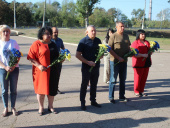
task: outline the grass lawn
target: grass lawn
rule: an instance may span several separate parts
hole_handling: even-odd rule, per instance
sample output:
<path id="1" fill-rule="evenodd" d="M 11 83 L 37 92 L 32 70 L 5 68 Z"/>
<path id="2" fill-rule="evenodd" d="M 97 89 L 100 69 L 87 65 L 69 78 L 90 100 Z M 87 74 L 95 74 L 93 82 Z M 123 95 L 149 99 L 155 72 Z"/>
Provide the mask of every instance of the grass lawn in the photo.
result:
<path id="1" fill-rule="evenodd" d="M 63 39 L 64 42 L 73 43 L 74 43 L 78 44 L 81 38 L 85 37 L 85 29 L 75 29 L 63 28 L 59 28 L 59 37 Z M 170 50 L 170 38 L 159 38 L 147 37 L 146 39 L 149 41 L 157 41 L 159 43 L 162 50 Z M 37 37 L 37 34 L 39 29 L 38 28 L 36 29 L 17 29 L 17 31 L 19 31 L 23 33 L 24 33 L 25 36 L 36 37 Z M 102 41 L 105 38 L 107 29 L 97 29 L 97 37 L 101 39 Z M 135 40 L 135 36 L 129 36 L 131 42 L 133 42 Z"/>

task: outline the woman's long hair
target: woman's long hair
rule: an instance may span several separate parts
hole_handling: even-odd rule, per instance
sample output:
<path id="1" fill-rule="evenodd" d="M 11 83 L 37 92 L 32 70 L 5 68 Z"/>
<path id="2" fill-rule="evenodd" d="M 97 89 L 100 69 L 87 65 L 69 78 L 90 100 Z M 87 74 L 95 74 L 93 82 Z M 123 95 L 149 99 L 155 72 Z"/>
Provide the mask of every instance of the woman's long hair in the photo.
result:
<path id="1" fill-rule="evenodd" d="M 106 38 L 105 36 L 106 40 L 107 45 L 110 37 L 109 34 L 109 32 L 110 30 L 113 34 L 114 32 L 115 31 L 111 28 L 110 27 L 107 31 Z"/>

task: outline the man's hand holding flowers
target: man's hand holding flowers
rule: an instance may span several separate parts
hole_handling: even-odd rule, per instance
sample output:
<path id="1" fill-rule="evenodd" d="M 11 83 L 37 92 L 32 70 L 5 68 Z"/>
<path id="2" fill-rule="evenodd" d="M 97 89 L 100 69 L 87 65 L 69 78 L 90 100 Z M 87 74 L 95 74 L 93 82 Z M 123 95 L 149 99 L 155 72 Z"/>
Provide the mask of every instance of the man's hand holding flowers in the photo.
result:
<path id="1" fill-rule="evenodd" d="M 108 54 L 109 51 L 110 53 L 111 47 L 110 46 L 103 44 L 99 44 L 99 51 L 97 55 L 96 54 L 97 57 L 95 61 L 96 62 L 92 62 L 91 60 L 90 64 L 87 65 L 91 66 L 90 70 L 88 71 L 91 72 L 96 63 L 102 58 L 103 58 L 103 56 Z"/>
<path id="2" fill-rule="evenodd" d="M 135 49 L 131 47 L 129 52 L 127 54 L 126 53 L 122 59 L 120 56 L 119 62 L 118 62 L 113 66 L 115 66 L 119 63 L 125 61 L 123 60 L 127 60 L 128 57 L 132 57 L 133 55 L 137 56 L 139 53 L 138 49 Z M 121 60 L 121 61 L 120 62 L 120 60 Z"/>
<path id="3" fill-rule="evenodd" d="M 91 61 L 87 61 L 87 64 L 92 67 L 96 66 L 95 65 L 95 62 Z"/>

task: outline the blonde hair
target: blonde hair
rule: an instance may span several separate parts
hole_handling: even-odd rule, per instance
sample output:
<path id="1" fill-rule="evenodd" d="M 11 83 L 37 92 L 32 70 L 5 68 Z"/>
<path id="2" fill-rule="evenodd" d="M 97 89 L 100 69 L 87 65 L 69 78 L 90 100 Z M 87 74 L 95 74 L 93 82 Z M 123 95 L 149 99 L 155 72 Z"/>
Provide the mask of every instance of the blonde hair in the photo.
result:
<path id="1" fill-rule="evenodd" d="M 1 32 L 5 29 L 9 29 L 10 31 L 10 27 L 7 25 L 0 25 L 0 32 Z"/>

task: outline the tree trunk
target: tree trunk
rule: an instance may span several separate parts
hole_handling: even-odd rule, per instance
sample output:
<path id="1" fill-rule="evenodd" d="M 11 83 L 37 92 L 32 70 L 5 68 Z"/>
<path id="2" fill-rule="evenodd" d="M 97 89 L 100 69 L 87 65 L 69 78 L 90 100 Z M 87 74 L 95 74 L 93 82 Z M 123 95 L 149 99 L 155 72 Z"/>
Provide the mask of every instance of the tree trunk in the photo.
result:
<path id="1" fill-rule="evenodd" d="M 85 19 L 85 27 L 87 28 L 89 24 L 89 21 L 87 16 Z"/>
<path id="2" fill-rule="evenodd" d="M 86 29 L 87 28 L 89 24 L 89 19 L 88 21 L 89 14 L 87 10 L 86 9 L 86 13 L 85 24 Z"/>

